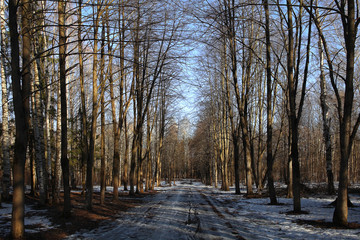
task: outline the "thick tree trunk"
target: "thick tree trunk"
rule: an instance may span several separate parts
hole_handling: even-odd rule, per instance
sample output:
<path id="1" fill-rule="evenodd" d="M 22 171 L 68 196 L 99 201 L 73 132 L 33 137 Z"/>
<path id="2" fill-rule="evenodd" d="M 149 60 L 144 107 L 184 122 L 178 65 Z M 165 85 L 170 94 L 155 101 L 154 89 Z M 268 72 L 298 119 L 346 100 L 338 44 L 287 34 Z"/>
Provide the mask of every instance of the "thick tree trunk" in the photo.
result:
<path id="1" fill-rule="evenodd" d="M 287 74 L 289 110 L 289 125 L 291 133 L 291 150 L 290 154 L 292 165 L 292 176 L 293 204 L 294 212 L 301 212 L 300 189 L 300 173 L 298 155 L 298 123 L 296 113 L 296 97 L 297 93 L 294 78 L 294 47 L 293 24 L 292 16 L 293 12 L 291 0 L 287 0 L 287 4 L 288 40 L 287 65 Z"/>
<path id="2" fill-rule="evenodd" d="M 25 0 L 21 2 L 22 12 L 22 39 L 23 43 L 22 56 L 23 69 L 20 71 L 20 64 L 19 37 L 17 21 L 18 17 L 17 11 L 18 7 L 16 0 L 9 0 L 9 25 L 10 33 L 11 55 L 11 73 L 13 96 L 13 100 L 15 116 L 15 126 L 16 130 L 14 155 L 13 164 L 13 195 L 12 220 L 12 239 L 20 239 L 24 237 L 24 202 L 25 198 L 24 177 L 27 144 L 28 144 L 29 115 L 30 111 L 29 104 L 30 84 L 31 80 L 30 69 L 31 44 L 30 31 L 30 23 L 31 9 L 30 11 L 31 4 Z"/>
<path id="3" fill-rule="evenodd" d="M 47 177 L 45 156 L 44 141 L 44 130 L 43 128 L 44 124 L 43 109 L 43 105 L 40 94 L 42 90 L 41 88 L 41 84 L 39 80 L 39 70 L 38 72 L 39 67 L 35 61 L 34 68 L 34 84 L 35 100 L 33 108 L 34 108 L 33 115 L 33 128 L 34 134 L 35 154 L 35 158 L 36 170 L 39 184 L 40 202 L 41 205 L 45 205 L 47 198 L 47 182 L 48 178 Z"/>
<path id="4" fill-rule="evenodd" d="M 360 114 L 353 129 L 351 124 L 354 96 L 354 74 L 355 52 L 355 47 L 357 31 L 357 27 L 355 23 L 355 12 L 356 8 L 354 0 L 349 0 L 347 6 L 347 14 L 345 13 L 345 9 L 339 9 L 342 15 L 341 15 L 344 31 L 344 36 L 346 51 L 346 68 L 345 89 L 345 93 L 343 105 L 343 110 L 341 113 L 341 99 L 338 97 L 338 109 L 340 121 L 340 152 L 341 156 L 340 163 L 339 182 L 338 197 L 333 217 L 333 223 L 340 225 L 347 225 L 348 215 L 348 174 L 348 163 L 351 152 L 352 146 L 360 121 Z"/>

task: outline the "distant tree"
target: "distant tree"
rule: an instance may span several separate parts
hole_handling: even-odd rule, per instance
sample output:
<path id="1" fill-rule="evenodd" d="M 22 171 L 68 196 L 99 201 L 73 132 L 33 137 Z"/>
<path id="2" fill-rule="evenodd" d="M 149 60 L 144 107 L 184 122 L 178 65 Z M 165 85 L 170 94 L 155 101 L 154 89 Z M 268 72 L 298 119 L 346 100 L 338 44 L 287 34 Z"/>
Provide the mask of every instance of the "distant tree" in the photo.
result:
<path id="1" fill-rule="evenodd" d="M 327 86 L 325 78 L 324 65 L 324 59 L 323 42 L 320 36 L 319 37 L 318 46 L 319 50 L 320 78 L 320 104 L 322 113 L 323 131 L 323 136 L 325 143 L 326 168 L 328 184 L 328 194 L 334 194 L 335 192 L 334 184 L 334 180 L 332 168 L 332 154 L 333 148 L 332 150 L 331 129 L 330 123 L 332 118 L 329 115 L 329 107 L 327 94 Z M 318 9 L 315 9 L 316 15 L 316 19 L 314 20 L 321 32 L 321 23 L 318 21 L 319 17 Z"/>

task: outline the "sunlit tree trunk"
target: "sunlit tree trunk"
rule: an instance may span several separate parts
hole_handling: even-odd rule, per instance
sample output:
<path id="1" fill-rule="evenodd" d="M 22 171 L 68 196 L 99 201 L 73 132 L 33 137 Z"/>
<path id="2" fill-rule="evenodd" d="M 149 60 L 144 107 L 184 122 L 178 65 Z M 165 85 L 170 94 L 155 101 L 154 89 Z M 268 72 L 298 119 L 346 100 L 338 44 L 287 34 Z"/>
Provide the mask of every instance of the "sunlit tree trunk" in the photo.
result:
<path id="1" fill-rule="evenodd" d="M 327 88 L 325 79 L 324 66 L 324 56 L 322 47 L 323 45 L 320 36 L 318 44 L 320 61 L 319 59 L 320 66 L 320 91 L 321 89 L 320 98 L 320 104 L 322 113 L 323 127 L 323 136 L 325 143 L 326 170 L 327 174 L 328 186 L 327 190 L 330 195 L 335 193 L 334 182 L 332 167 L 332 145 L 330 127 L 331 118 L 329 116 L 329 107 L 327 101 Z M 316 16 L 318 19 L 318 13 L 316 9 Z"/>
<path id="2" fill-rule="evenodd" d="M 5 19 L 5 9 L 4 0 L 0 0 L 0 26 L 1 30 L 0 35 L 1 53 L 1 78 L 2 100 L 2 135 L 1 139 L 2 147 L 2 167 L 3 173 L 1 181 L 2 195 L 0 199 L 5 200 L 10 200 L 9 191 L 11 184 L 11 177 L 10 154 L 10 145 L 11 145 L 9 133 L 9 120 L 8 122 L 9 114 L 8 97 L 7 84 L 8 78 L 5 67 L 5 58 L 4 53 L 6 52 L 5 45 L 5 36 L 6 32 Z"/>
<path id="3" fill-rule="evenodd" d="M 106 183 L 106 159 L 105 152 L 106 154 L 105 147 L 105 101 L 104 94 L 101 94 L 100 100 L 101 108 L 101 140 L 100 138 L 101 144 L 101 159 L 100 180 L 100 204 L 103 205 L 105 201 Z M 101 49 L 100 70 L 100 78 L 99 80 L 102 87 L 101 93 L 105 92 L 104 76 L 105 60 L 105 22 L 103 22 L 102 30 L 101 35 Z M 107 21 L 108 13 L 106 10 L 105 15 L 105 20 L 102 21 Z"/>
<path id="4" fill-rule="evenodd" d="M 127 112 L 124 105 L 125 85 L 125 69 L 124 62 L 125 56 L 124 58 L 125 52 L 125 10 L 124 1 L 122 1 L 119 10 L 119 24 L 120 32 L 119 30 L 120 40 L 120 91 L 119 114 L 118 122 L 116 119 L 116 107 L 113 91 L 112 82 L 110 84 L 110 91 L 112 111 L 113 122 L 114 140 L 114 145 L 113 168 L 113 198 L 114 200 L 118 199 L 118 192 L 120 168 L 120 154 L 119 149 L 121 132 L 124 121 L 125 116 Z M 127 188 L 124 183 L 124 190 L 127 190 Z M 112 76 L 110 73 L 110 80 L 112 81 Z M 127 162 L 126 164 L 126 172 L 127 170 Z M 125 184 L 127 185 L 127 180 Z"/>
<path id="5" fill-rule="evenodd" d="M 89 150 L 89 154 L 87 163 L 86 192 L 86 206 L 88 210 L 91 210 L 93 206 L 93 169 L 95 157 L 95 146 L 96 134 L 98 111 L 99 106 L 98 101 L 98 81 L 97 77 L 98 75 L 97 70 L 98 60 L 97 56 L 98 52 L 98 35 L 99 19 L 101 7 L 99 0 L 96 7 L 93 7 L 94 15 L 93 25 L 94 31 L 94 39 L 93 43 L 94 47 L 92 75 L 92 107 L 91 126 Z"/>
<path id="6" fill-rule="evenodd" d="M 129 146 L 129 141 L 127 125 L 127 119 L 125 115 L 124 118 L 124 137 L 125 145 L 124 162 L 122 180 L 124 186 L 124 190 L 127 191 L 128 189 L 128 168 Z"/>
<path id="7" fill-rule="evenodd" d="M 43 105 L 40 94 L 42 90 L 41 85 L 39 79 L 39 68 L 35 61 L 34 68 L 34 94 L 33 111 L 34 109 L 33 116 L 33 131 L 34 135 L 35 157 L 36 170 L 40 195 L 40 204 L 43 205 L 46 203 L 47 197 L 47 182 L 46 165 L 44 147 L 44 137 L 43 132 L 44 134 L 43 123 L 44 125 L 43 116 Z"/>
<path id="8" fill-rule="evenodd" d="M 156 176 L 156 185 L 158 188 L 161 184 L 161 159 L 163 148 L 163 143 L 165 132 L 165 127 L 166 107 L 166 90 L 165 81 L 161 81 L 160 86 L 161 87 L 160 92 L 160 99 L 159 120 L 159 124 L 158 131 L 159 129 L 158 142 L 158 146 L 156 160 L 156 168 L 155 172 Z"/>
<path id="9" fill-rule="evenodd" d="M 56 136 L 55 153 L 54 172 L 53 187 L 52 192 L 53 190 L 53 195 L 54 203 L 59 204 L 60 200 L 60 193 L 61 173 L 60 169 L 61 165 L 60 166 L 61 158 L 61 102 L 60 93 L 61 95 L 60 88 L 60 82 L 57 87 L 58 87 L 57 100 L 56 121 Z"/>

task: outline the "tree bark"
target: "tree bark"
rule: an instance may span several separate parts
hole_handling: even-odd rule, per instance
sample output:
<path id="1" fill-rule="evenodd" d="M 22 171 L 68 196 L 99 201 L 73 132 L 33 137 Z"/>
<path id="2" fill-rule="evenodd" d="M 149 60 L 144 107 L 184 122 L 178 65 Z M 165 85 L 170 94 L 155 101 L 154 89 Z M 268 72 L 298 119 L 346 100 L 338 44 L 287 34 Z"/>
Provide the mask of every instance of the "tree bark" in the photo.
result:
<path id="1" fill-rule="evenodd" d="M 92 75 L 93 79 L 92 88 L 92 111 L 91 128 L 89 150 L 89 154 L 87 164 L 86 190 L 86 206 L 88 210 L 92 210 L 93 204 L 92 200 L 93 196 L 93 168 L 95 157 L 95 148 L 96 132 L 97 124 L 98 108 L 99 108 L 98 101 L 98 93 L 97 72 L 97 68 L 98 62 L 97 58 L 98 48 L 97 43 L 98 45 L 98 36 L 99 18 L 101 5 L 99 1 L 96 7 L 96 13 L 94 9 L 94 19 L 93 23 L 94 31 L 94 39 L 93 43 L 94 45 L 93 64 L 93 68 Z M 92 8 L 95 9 L 95 6 Z"/>
<path id="2" fill-rule="evenodd" d="M 338 108 L 340 127 L 340 151 L 341 157 L 340 161 L 339 182 L 338 197 L 333 217 L 333 223 L 340 225 L 348 225 L 348 180 L 349 176 L 348 169 L 348 164 L 353 142 L 360 123 L 360 114 L 353 128 L 351 124 L 354 98 L 354 74 L 355 52 L 355 47 L 357 32 L 357 27 L 360 21 L 355 19 L 355 12 L 356 8 L 354 0 L 346 1 L 342 0 L 339 6 L 344 33 L 344 37 L 346 50 L 346 74 L 344 84 L 345 82 L 345 93 L 342 111 L 341 108 L 341 98 L 337 96 L 338 102 Z M 336 85 L 332 82 L 335 91 L 338 92 Z"/>
<path id="3" fill-rule="evenodd" d="M 332 168 L 332 145 L 330 127 L 331 118 L 329 116 L 329 107 L 327 101 L 327 88 L 325 79 L 324 66 L 324 56 L 322 46 L 323 46 L 322 41 L 320 36 L 318 44 L 320 61 L 320 87 L 321 91 L 320 96 L 320 104 L 322 113 L 323 127 L 323 137 L 325 142 L 325 146 L 326 170 L 327 174 L 328 186 L 327 191 L 329 195 L 335 194 L 334 181 L 333 173 Z M 318 19 L 318 13 L 316 9 L 316 14 Z"/>
<path id="4" fill-rule="evenodd" d="M 124 191 L 127 191 L 128 189 L 128 168 L 129 162 L 128 164 L 129 150 L 129 141 L 127 125 L 127 119 L 125 115 L 124 118 L 124 137 L 125 145 L 124 162 L 122 179 L 124 187 Z"/>
<path id="5" fill-rule="evenodd" d="M 61 120 L 61 96 L 60 98 L 61 93 L 60 86 L 60 81 L 58 84 L 57 102 L 56 119 L 56 136 L 55 153 L 54 172 L 53 187 L 52 192 L 53 190 L 53 197 L 54 203 L 59 204 L 60 202 L 60 197 L 61 171 Z"/>
<path id="6" fill-rule="evenodd" d="M 33 113 L 33 129 L 34 135 L 35 155 L 36 173 L 37 173 L 40 197 L 40 204 L 45 205 L 47 198 L 47 182 L 48 178 L 47 177 L 45 156 L 44 145 L 44 130 L 43 128 L 44 124 L 43 109 L 43 105 L 40 94 L 42 89 L 39 77 L 39 66 L 37 66 L 37 62 L 35 62 L 34 67 L 34 94 Z"/>
<path id="7" fill-rule="evenodd" d="M 101 101 L 100 99 L 101 107 L 101 160 L 100 181 L 100 205 L 103 205 L 105 201 L 106 183 L 106 164 L 105 159 L 106 161 L 105 150 L 105 103 L 104 94 L 101 94 Z M 103 22 L 101 37 L 101 49 L 100 70 L 100 83 L 102 83 L 102 88 L 101 92 L 105 91 L 104 77 L 105 59 L 104 57 L 105 51 L 104 52 L 105 47 L 105 23 Z M 107 16 L 108 14 L 106 10 L 105 17 L 105 21 L 107 20 Z"/>
<path id="8" fill-rule="evenodd" d="M 60 73 L 59 80 L 60 84 L 61 112 L 61 162 L 62 174 L 64 190 L 64 204 L 63 213 L 64 217 L 70 217 L 71 213 L 71 207 L 70 190 L 69 179 L 70 175 L 69 170 L 69 160 L 67 155 L 68 151 L 67 134 L 67 108 L 66 85 L 66 43 L 67 39 L 65 22 L 66 24 L 66 1 L 60 0 L 58 3 L 59 37 L 59 67 Z"/>
<path id="9" fill-rule="evenodd" d="M 277 204 L 276 191 L 275 191 L 273 175 L 273 163 L 274 163 L 272 147 L 272 125 L 273 121 L 272 102 L 272 89 L 271 66 L 271 52 L 270 29 L 270 17 L 268 0 L 263 1 L 265 13 L 265 24 L 266 46 L 266 89 L 267 93 L 266 100 L 267 127 L 267 138 L 266 142 L 267 152 L 267 178 L 268 182 L 267 184 L 269 192 L 270 204 L 274 205 Z"/>
<path id="10" fill-rule="evenodd" d="M 30 114 L 30 109 L 29 102 L 31 77 L 30 72 L 31 41 L 30 32 L 30 23 L 31 9 L 30 11 L 31 4 L 27 0 L 23 0 L 21 5 L 22 27 L 22 39 L 23 43 L 22 56 L 22 72 L 20 69 L 20 64 L 19 37 L 17 20 L 18 16 L 18 6 L 16 0 L 9 0 L 9 25 L 10 33 L 11 55 L 11 72 L 14 110 L 15 114 L 15 126 L 16 130 L 15 141 L 15 146 L 13 164 L 13 195 L 12 218 L 12 229 L 11 231 L 13 239 L 20 239 L 24 237 L 24 202 L 25 198 L 24 177 L 27 143 L 28 145 L 28 134 Z"/>
<path id="11" fill-rule="evenodd" d="M 1 30 L 0 35 L 1 53 L 2 51 L 1 58 L 1 77 L 2 83 L 1 81 L 2 97 L 2 135 L 1 139 L 2 143 L 2 163 L 3 171 L 1 187 L 2 187 L 2 196 L 0 196 L 0 199 L 5 200 L 10 200 L 9 191 L 11 184 L 11 177 L 10 154 L 10 145 L 11 145 L 9 133 L 9 122 L 8 120 L 9 116 L 9 112 L 7 86 L 8 75 L 5 69 L 5 58 L 4 53 L 6 52 L 5 45 L 5 35 L 6 31 L 5 26 L 5 9 L 4 0 L 0 0 L 0 24 Z"/>

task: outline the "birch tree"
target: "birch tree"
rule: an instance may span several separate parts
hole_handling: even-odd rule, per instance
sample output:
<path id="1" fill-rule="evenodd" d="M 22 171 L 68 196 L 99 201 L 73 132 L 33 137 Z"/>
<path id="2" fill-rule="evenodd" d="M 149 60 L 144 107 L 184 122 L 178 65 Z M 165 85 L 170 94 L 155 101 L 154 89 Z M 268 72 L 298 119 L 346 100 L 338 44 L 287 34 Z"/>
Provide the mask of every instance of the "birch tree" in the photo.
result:
<path id="1" fill-rule="evenodd" d="M 9 131 L 9 123 L 8 118 L 9 120 L 8 92 L 7 88 L 8 74 L 6 71 L 6 63 L 5 52 L 6 54 L 5 39 L 6 30 L 5 26 L 6 22 L 5 21 L 5 9 L 4 0 L 0 0 L 0 25 L 1 57 L 0 67 L 1 75 L 2 102 L 2 139 L 1 137 L 2 145 L 2 178 L 1 180 L 2 196 L 0 196 L 0 199 L 5 200 L 9 200 L 9 191 L 11 184 L 11 177 L 10 154 L 10 144 L 11 146 Z"/>

